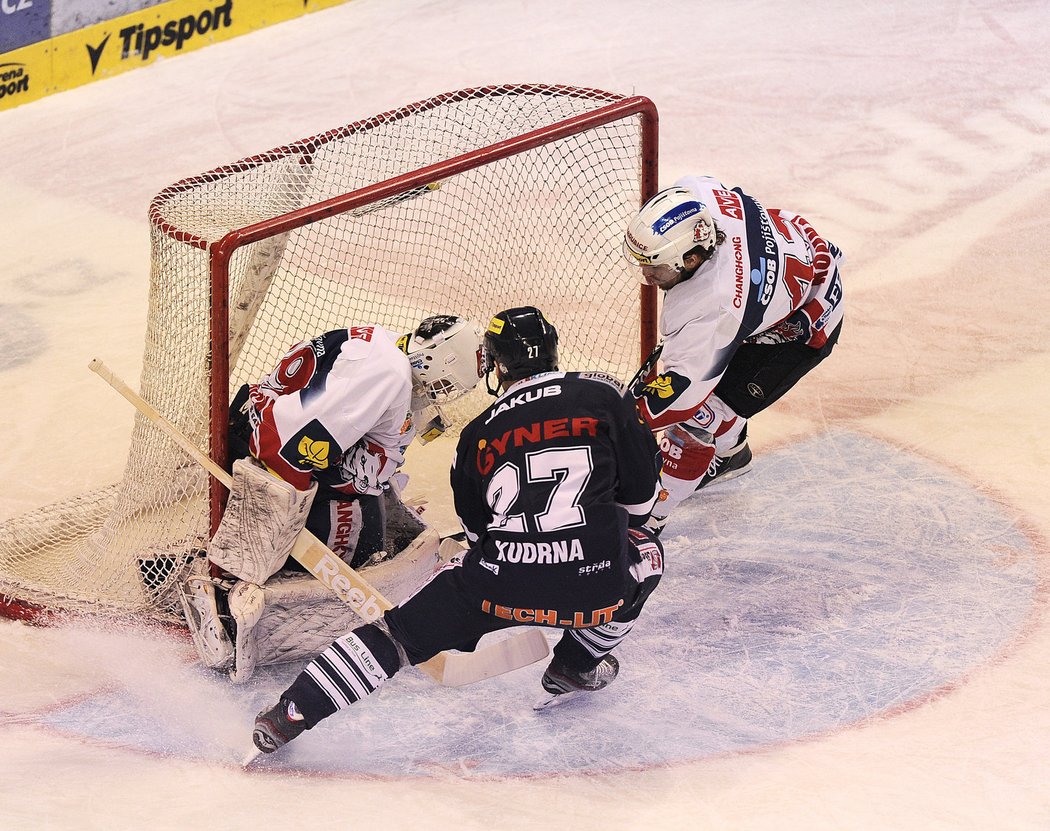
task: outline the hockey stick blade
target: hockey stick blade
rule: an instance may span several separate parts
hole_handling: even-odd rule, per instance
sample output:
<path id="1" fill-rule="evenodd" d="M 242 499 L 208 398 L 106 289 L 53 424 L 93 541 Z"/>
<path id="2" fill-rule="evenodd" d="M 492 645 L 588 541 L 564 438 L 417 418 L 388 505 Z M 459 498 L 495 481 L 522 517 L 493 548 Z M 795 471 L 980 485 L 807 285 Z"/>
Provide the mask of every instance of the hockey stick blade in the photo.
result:
<path id="1" fill-rule="evenodd" d="M 541 629 L 530 628 L 482 649 L 469 653 L 446 653 L 441 683 L 447 686 L 463 686 L 497 676 L 532 664 L 546 657 L 550 651 L 549 642 Z"/>

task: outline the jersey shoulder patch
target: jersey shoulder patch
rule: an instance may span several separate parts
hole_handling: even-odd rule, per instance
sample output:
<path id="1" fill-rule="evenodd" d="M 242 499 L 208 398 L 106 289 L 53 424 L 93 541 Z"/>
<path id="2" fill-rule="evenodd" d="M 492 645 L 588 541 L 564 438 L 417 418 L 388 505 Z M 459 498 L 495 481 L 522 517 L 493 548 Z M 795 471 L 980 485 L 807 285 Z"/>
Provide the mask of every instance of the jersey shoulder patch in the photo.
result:
<path id="1" fill-rule="evenodd" d="M 577 377 L 583 380 L 593 381 L 603 383 L 613 388 L 618 394 L 623 395 L 625 390 L 625 386 L 619 378 L 607 373 L 596 371 L 585 371 L 577 373 Z"/>
<path id="2" fill-rule="evenodd" d="M 650 414 L 656 416 L 668 409 L 684 392 L 690 385 L 690 379 L 673 371 L 666 371 L 644 385 L 640 398 L 644 400 Z"/>
<path id="3" fill-rule="evenodd" d="M 341 450 L 334 437 L 317 419 L 313 419 L 289 438 L 280 449 L 280 456 L 293 468 L 302 472 L 315 472 L 324 470 L 334 463 Z"/>

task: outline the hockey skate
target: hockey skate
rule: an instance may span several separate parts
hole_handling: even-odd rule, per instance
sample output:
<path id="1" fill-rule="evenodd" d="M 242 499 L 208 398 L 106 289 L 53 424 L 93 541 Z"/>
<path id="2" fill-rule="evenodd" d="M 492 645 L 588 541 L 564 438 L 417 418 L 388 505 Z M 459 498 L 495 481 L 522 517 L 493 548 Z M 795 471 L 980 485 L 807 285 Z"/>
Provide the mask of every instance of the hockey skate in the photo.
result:
<path id="1" fill-rule="evenodd" d="M 253 743 L 263 753 L 272 753 L 298 736 L 306 729 L 306 723 L 296 709 L 294 703 L 282 698 L 278 703 L 268 710 L 262 712 L 256 717 L 253 735 Z"/>
<path id="2" fill-rule="evenodd" d="M 753 456 L 747 441 L 745 428 L 739 443 L 723 456 L 716 455 L 712 460 L 707 471 L 696 487 L 697 491 L 709 486 L 717 481 L 728 481 L 746 473 L 750 470 Z"/>
<path id="3" fill-rule="evenodd" d="M 576 697 L 581 693 L 597 691 L 605 688 L 618 676 L 619 664 L 614 655 L 608 654 L 592 670 L 585 672 L 574 670 L 559 663 L 557 659 L 551 662 L 541 679 L 541 683 L 547 695 L 534 705 L 534 709 L 541 710 L 553 705 L 563 703 Z"/>
<path id="4" fill-rule="evenodd" d="M 669 519 L 669 516 L 651 516 L 645 523 L 645 528 L 649 530 L 654 536 L 659 537 L 666 525 Z"/>

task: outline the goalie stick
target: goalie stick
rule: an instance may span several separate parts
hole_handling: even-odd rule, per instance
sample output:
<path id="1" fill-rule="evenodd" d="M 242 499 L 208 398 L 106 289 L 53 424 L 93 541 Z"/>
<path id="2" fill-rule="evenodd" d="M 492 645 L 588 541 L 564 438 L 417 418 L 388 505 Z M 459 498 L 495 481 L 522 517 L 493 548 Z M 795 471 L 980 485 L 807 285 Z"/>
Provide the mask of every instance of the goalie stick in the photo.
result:
<path id="1" fill-rule="evenodd" d="M 549 654 L 549 644 L 543 632 L 537 628 L 529 628 L 471 653 L 443 652 L 417 666 L 438 683 L 448 686 L 463 686 L 503 674 L 539 661 Z M 305 529 L 298 536 L 291 554 L 307 571 L 328 587 L 366 621 L 373 622 L 393 605 L 363 577 L 329 549 L 315 536 Z M 232 486 L 232 476 L 217 464 L 174 425 L 119 378 L 98 358 L 89 361 L 89 368 L 135 406 L 140 413 L 164 432 L 192 458 L 227 488 Z"/>

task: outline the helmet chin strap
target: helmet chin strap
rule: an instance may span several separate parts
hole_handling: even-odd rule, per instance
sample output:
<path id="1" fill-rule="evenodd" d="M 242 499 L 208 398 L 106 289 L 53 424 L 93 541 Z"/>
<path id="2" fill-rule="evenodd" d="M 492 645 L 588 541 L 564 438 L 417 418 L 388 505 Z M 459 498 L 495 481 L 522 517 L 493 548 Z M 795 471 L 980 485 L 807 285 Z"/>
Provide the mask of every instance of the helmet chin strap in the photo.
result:
<path id="1" fill-rule="evenodd" d="M 503 379 L 498 369 L 494 366 L 485 372 L 485 377 L 486 389 L 488 393 L 494 397 L 498 397 L 503 390 Z M 495 388 L 492 386 L 491 379 L 494 372 L 496 376 L 497 384 Z"/>

